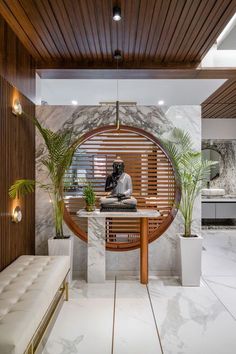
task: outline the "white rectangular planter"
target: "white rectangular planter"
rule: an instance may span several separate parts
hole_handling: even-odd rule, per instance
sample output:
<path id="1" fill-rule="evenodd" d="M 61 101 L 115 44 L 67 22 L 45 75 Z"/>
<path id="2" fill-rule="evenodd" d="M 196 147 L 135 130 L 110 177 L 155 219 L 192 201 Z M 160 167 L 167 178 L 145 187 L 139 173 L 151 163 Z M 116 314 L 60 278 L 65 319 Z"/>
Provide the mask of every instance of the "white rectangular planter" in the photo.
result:
<path id="1" fill-rule="evenodd" d="M 192 237 L 183 237 L 182 235 L 178 235 L 179 239 L 180 261 L 180 274 L 181 282 L 183 286 L 200 286 L 201 270 L 202 248 L 202 236 Z"/>
<path id="2" fill-rule="evenodd" d="M 73 236 L 69 236 L 71 237 L 67 239 L 54 239 L 53 237 L 49 239 L 48 240 L 48 252 L 49 256 L 69 256 L 70 258 L 70 271 L 68 276 L 68 280 L 70 284 L 72 280 L 73 260 Z"/>

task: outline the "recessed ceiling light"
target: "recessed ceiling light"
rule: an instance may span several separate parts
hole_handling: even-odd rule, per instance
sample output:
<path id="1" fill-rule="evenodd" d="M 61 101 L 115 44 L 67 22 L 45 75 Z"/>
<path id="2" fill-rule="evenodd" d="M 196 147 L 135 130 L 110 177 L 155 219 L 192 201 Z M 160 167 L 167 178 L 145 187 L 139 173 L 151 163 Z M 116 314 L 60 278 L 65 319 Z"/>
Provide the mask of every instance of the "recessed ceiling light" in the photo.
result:
<path id="1" fill-rule="evenodd" d="M 159 106 L 164 105 L 164 101 L 163 100 L 159 100 L 158 103 L 158 105 L 161 105 Z"/>
<path id="2" fill-rule="evenodd" d="M 72 105 L 78 105 L 78 101 L 74 100 L 71 101 Z"/>
<path id="3" fill-rule="evenodd" d="M 113 9 L 113 20 L 116 21 L 120 21 L 121 19 L 121 8 L 118 6 L 114 6 Z"/>

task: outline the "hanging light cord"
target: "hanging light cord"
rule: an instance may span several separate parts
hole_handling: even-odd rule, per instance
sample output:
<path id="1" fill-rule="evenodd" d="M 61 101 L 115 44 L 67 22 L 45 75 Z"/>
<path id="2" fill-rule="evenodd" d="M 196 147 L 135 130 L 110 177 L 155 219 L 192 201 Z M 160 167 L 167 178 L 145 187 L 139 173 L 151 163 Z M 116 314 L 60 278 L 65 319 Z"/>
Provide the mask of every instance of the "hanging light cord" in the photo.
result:
<path id="1" fill-rule="evenodd" d="M 116 108 L 116 128 L 118 131 L 120 127 L 119 112 L 119 87 L 118 72 L 118 60 L 119 60 L 117 57 L 117 93 Z"/>

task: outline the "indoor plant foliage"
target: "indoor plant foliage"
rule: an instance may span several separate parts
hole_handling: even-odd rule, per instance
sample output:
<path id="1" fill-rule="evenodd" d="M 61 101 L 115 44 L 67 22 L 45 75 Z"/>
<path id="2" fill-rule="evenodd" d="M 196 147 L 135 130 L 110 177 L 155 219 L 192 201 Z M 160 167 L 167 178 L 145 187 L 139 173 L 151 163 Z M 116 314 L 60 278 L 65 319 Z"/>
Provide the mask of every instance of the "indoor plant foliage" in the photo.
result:
<path id="1" fill-rule="evenodd" d="M 210 167 L 216 163 L 208 160 L 202 160 L 201 152 L 195 151 L 189 134 L 181 129 L 175 128 L 172 132 L 170 138 L 167 140 L 163 141 L 163 146 L 164 145 L 171 158 L 177 174 L 176 178 L 181 190 L 181 200 L 179 205 L 177 206 L 182 214 L 184 221 L 184 237 L 188 237 L 193 236 L 191 228 L 192 227 L 194 202 L 201 191 L 203 183 L 207 181 L 210 171 Z"/>
<path id="2" fill-rule="evenodd" d="M 83 190 L 83 194 L 86 204 L 86 210 L 89 211 L 89 212 L 94 210 L 95 208 L 96 197 L 93 186 L 91 186 L 93 185 L 89 182 L 88 181 Z"/>
<path id="3" fill-rule="evenodd" d="M 23 113 L 23 115 L 31 119 L 41 135 L 47 148 L 47 154 L 41 161 L 48 173 L 49 183 L 44 184 L 39 181 L 24 179 L 17 180 L 9 189 L 9 194 L 11 198 L 18 198 L 34 191 L 36 184 L 48 193 L 52 203 L 56 238 L 64 238 L 63 229 L 64 199 L 63 201 L 64 191 L 64 177 L 66 170 L 70 167 L 76 147 L 71 141 L 72 131 L 70 130 L 55 132 L 43 127 L 36 118 L 30 117 Z"/>

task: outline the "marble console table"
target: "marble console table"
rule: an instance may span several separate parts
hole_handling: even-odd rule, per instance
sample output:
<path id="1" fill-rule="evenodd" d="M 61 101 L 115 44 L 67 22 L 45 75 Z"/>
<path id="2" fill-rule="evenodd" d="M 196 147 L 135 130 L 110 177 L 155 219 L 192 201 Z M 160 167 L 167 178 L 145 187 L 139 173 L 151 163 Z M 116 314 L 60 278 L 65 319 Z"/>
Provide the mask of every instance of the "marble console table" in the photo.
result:
<path id="1" fill-rule="evenodd" d="M 140 280 L 142 284 L 148 284 L 148 218 L 156 218 L 160 216 L 160 214 L 157 210 L 147 209 L 138 209 L 137 212 L 100 212 L 100 210 L 96 210 L 92 212 L 88 212 L 85 210 L 81 210 L 77 212 L 78 217 L 84 217 L 88 218 L 88 235 L 87 258 L 87 282 L 96 283 L 104 282 L 106 278 L 105 259 L 106 242 L 105 239 L 106 232 L 105 228 L 106 222 L 106 218 L 110 217 L 114 218 L 116 217 L 121 218 L 140 218 L 140 245 L 141 243 L 140 252 Z"/>

